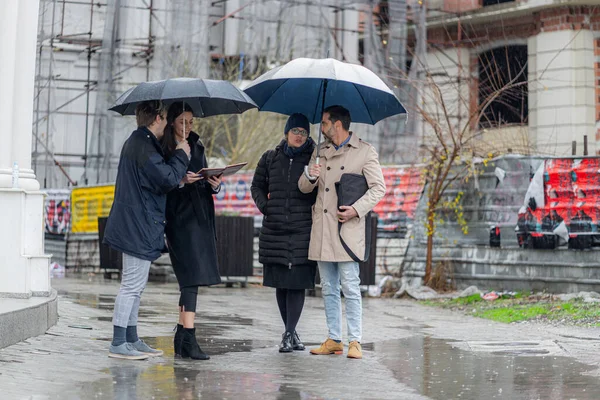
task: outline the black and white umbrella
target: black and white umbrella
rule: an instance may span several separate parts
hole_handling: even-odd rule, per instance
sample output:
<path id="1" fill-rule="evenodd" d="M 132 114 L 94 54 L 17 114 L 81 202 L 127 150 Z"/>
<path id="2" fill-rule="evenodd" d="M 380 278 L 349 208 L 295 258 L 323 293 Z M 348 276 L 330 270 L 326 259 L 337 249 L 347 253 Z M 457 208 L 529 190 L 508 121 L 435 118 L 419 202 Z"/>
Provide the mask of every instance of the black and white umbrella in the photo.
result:
<path id="1" fill-rule="evenodd" d="M 289 115 L 296 113 L 303 113 L 312 124 L 320 123 L 324 109 L 329 106 L 337 105 L 345 108 L 349 111 L 352 122 L 374 125 L 379 121 L 391 116 L 407 113 L 405 109 L 391 89 L 373 72 L 363 66 L 341 62 L 330 58 L 322 59 L 298 58 L 265 73 L 250 83 L 244 90 L 256 103 L 261 111 L 269 111 Z M 318 165 L 320 147 L 317 147 L 316 161 Z M 318 143 L 320 143 L 322 132 L 320 128 Z M 306 175 L 310 178 L 306 169 Z"/>

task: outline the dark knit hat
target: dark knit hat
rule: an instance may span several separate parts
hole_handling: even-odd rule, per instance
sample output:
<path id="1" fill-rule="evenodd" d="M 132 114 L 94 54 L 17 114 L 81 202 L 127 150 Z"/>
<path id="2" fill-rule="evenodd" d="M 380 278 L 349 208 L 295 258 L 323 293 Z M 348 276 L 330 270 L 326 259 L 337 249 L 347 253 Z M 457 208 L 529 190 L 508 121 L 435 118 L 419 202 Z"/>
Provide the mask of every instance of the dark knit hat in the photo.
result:
<path id="1" fill-rule="evenodd" d="M 299 113 L 296 113 L 291 115 L 288 119 L 284 129 L 284 136 L 293 128 L 303 128 L 307 131 L 310 137 L 310 124 L 308 120 L 304 115 Z"/>

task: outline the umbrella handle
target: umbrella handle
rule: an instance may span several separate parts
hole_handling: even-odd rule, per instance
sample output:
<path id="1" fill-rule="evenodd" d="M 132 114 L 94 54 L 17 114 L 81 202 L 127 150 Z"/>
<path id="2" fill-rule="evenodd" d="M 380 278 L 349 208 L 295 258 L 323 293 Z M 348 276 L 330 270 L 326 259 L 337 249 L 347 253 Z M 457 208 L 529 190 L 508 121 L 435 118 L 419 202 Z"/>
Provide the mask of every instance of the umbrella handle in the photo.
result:
<path id="1" fill-rule="evenodd" d="M 320 151 L 320 147 L 322 131 L 322 120 L 319 126 L 319 135 L 317 144 L 315 164 L 320 165 L 320 156 L 319 158 Z M 321 107 L 321 120 L 322 116 L 325 106 L 325 102 L 328 83 L 327 78 L 323 82 L 323 93 Z M 310 175 L 308 170 L 308 166 L 305 166 L 304 172 L 306 177 L 311 181 L 315 181 L 319 177 L 314 177 Z"/>
<path id="2" fill-rule="evenodd" d="M 308 166 L 307 164 L 304 168 L 304 173 L 307 178 L 311 181 L 315 181 L 318 177 L 314 177 L 310 175 Z M 315 161 L 315 164 L 319 164 L 320 162 L 319 157 L 317 157 Z"/>

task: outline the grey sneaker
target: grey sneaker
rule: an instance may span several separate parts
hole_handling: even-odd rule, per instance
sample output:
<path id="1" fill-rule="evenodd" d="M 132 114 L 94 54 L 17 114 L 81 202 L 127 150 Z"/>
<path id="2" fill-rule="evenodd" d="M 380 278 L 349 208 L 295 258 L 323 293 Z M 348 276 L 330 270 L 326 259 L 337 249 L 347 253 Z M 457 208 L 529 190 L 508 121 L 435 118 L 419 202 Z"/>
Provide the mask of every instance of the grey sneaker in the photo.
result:
<path id="1" fill-rule="evenodd" d="M 133 348 L 139 352 L 147 355 L 152 357 L 161 356 L 163 355 L 163 351 L 158 349 L 154 349 L 152 348 L 148 345 L 141 339 L 139 339 L 139 340 L 133 343 L 129 343 L 133 346 Z"/>
<path id="2" fill-rule="evenodd" d="M 109 357 L 113 358 L 117 358 L 131 360 L 144 360 L 150 357 L 149 355 L 139 351 L 134 348 L 133 344 L 129 343 L 123 343 L 122 345 L 116 346 L 111 345 L 109 351 Z"/>

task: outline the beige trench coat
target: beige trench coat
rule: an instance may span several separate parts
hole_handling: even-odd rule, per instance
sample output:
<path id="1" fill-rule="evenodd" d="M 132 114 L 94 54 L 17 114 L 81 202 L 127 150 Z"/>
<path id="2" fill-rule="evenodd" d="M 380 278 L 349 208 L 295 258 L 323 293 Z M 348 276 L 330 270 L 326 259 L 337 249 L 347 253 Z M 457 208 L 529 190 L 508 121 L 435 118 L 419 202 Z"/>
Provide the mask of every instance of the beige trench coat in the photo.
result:
<path id="1" fill-rule="evenodd" d="M 329 142 L 322 143 L 320 155 L 321 172 L 319 178 L 315 183 L 311 183 L 303 173 L 298 184 L 300 190 L 305 193 L 310 193 L 318 185 L 318 194 L 316 202 L 312 210 L 312 227 L 308 259 L 316 261 L 343 262 L 352 260 L 342 246 L 338 232 L 336 184 L 343 173 L 364 174 L 370 190 L 353 205 L 357 212 L 359 217 L 352 219 L 343 224 L 341 234 L 348 247 L 359 257 L 364 256 L 365 246 L 365 216 L 385 195 L 385 184 L 377 153 L 373 146 L 359 139 L 357 135 L 352 134 L 350 141 L 342 148 L 338 150 Z M 310 165 L 314 164 L 316 156 L 316 148 L 311 157 Z"/>

